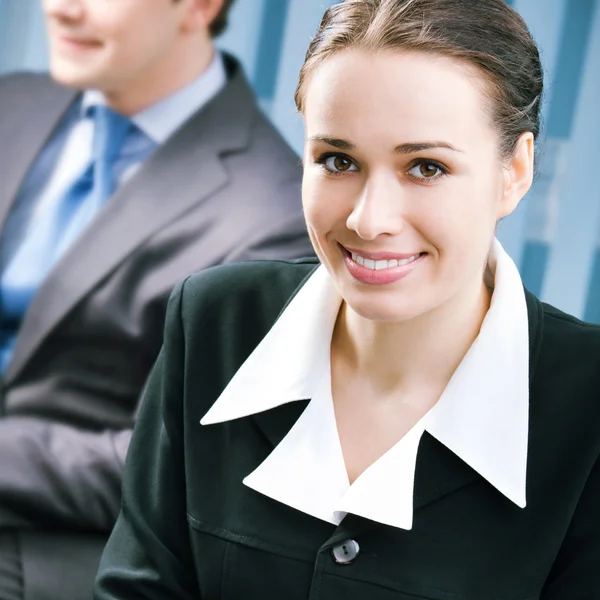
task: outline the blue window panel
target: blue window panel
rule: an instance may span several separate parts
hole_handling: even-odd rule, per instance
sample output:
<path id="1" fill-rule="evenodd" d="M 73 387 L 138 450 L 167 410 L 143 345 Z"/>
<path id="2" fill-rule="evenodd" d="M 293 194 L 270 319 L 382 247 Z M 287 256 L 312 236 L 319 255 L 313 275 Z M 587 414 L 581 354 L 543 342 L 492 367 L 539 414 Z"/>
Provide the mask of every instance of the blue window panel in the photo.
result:
<path id="1" fill-rule="evenodd" d="M 22 27 L 24 23 L 23 14 L 23 4 L 3 1 L 0 5 L 0 74 L 13 71 L 21 68 L 23 48 L 23 36 L 17 37 L 16 33 L 18 25 Z"/>
<path id="2" fill-rule="evenodd" d="M 524 284 L 529 291 L 539 296 L 542 290 L 543 278 L 548 258 L 549 250 L 548 245 L 540 242 L 529 242 L 525 245 L 521 270 L 521 274 Z"/>
<path id="3" fill-rule="evenodd" d="M 560 39 L 567 8 L 567 0 L 555 0 L 540 10 L 539 0 L 514 0 L 511 4 L 519 12 L 526 22 L 539 47 L 545 75 L 545 86 L 546 90 L 545 99 L 542 106 L 542 122 L 546 123 L 549 104 L 554 87 L 553 83 L 556 72 Z M 537 216 L 532 209 L 532 204 L 535 200 L 535 196 L 547 192 L 547 186 L 543 176 L 534 182 L 530 193 L 522 200 L 515 212 L 502 222 L 498 230 L 498 236 L 505 249 L 519 267 L 523 262 L 525 246 L 527 242 L 527 234 L 531 229 L 531 219 Z M 544 138 L 542 131 L 539 147 L 540 152 L 536 157 L 537 167 L 540 175 L 544 175 L 551 166 L 545 169 Z"/>
<path id="4" fill-rule="evenodd" d="M 0 74 L 14 71 L 29 70 L 39 71 L 47 70 L 48 66 L 47 40 L 44 19 L 40 2 L 15 2 L 11 0 L 0 0 Z"/>
<path id="5" fill-rule="evenodd" d="M 28 14 L 27 35 L 27 43 L 24 49 L 23 59 L 24 68 L 35 71 L 45 71 L 49 69 L 48 60 L 48 42 L 45 23 L 45 19 L 40 2 L 34 2 L 29 5 L 30 9 Z"/>
<path id="6" fill-rule="evenodd" d="M 592 276 L 590 288 L 588 294 L 584 316 L 585 320 L 594 323 L 600 324 L 600 249 L 596 249 Z"/>
<path id="7" fill-rule="evenodd" d="M 562 34 L 552 104 L 548 119 L 548 136 L 567 139 L 571 136 L 575 114 L 575 108 L 584 72 L 585 59 L 591 35 L 596 5 L 596 0 L 577 0 L 577 2 L 571 2 L 567 11 Z"/>
<path id="8" fill-rule="evenodd" d="M 258 98 L 270 100 L 274 97 L 281 58 L 282 45 L 289 9 L 289 0 L 265 0 L 262 23 L 260 31 L 260 39 L 256 61 L 254 82 Z"/>
<path id="9" fill-rule="evenodd" d="M 522 262 L 525 243 L 525 236 L 528 208 L 527 198 L 525 197 L 513 213 L 501 221 L 497 229 L 496 235 L 506 251 L 511 257 L 518 267 Z"/>
<path id="10" fill-rule="evenodd" d="M 272 105 L 271 116 L 274 122 L 290 145 L 295 149 L 298 154 L 302 153 L 304 136 L 302 120 L 296 110 L 293 97 L 297 85 L 299 73 L 309 44 L 311 39 L 316 33 L 326 8 L 337 2 L 330 0 L 290 0 L 289 14 L 284 37 L 284 42 L 275 95 Z"/>
<path id="11" fill-rule="evenodd" d="M 246 73 L 252 82 L 255 83 L 255 71 L 264 12 L 265 8 L 265 0 L 237 0 L 232 7 L 228 17 L 228 28 L 217 40 L 217 45 L 221 48 L 228 51 L 239 59 Z"/>
<path id="12" fill-rule="evenodd" d="M 600 179 L 584 169 L 587 164 L 594 164 L 600 154 L 600 111 L 598 105 L 600 94 L 600 10 L 597 6 L 590 17 L 592 36 L 583 60 L 582 83 L 576 103 L 576 108 L 563 176 L 559 186 L 559 208 L 555 238 L 550 253 L 542 294 L 543 299 L 576 316 L 582 317 L 585 311 L 587 294 L 591 279 L 595 254 L 598 227 L 600 220 Z M 573 35 L 578 36 L 583 34 L 577 30 Z"/>

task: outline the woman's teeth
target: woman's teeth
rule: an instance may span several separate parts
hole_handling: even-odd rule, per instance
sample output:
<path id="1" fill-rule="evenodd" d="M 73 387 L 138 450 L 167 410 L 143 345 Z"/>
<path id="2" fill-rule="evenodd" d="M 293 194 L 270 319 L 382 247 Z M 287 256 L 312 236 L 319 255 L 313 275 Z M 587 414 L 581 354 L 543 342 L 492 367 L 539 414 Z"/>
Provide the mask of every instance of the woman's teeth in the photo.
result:
<path id="1" fill-rule="evenodd" d="M 365 258 L 357 254 L 353 253 L 351 255 L 353 261 L 371 270 L 382 270 L 406 265 L 420 257 L 420 253 L 414 255 L 408 258 L 399 260 L 374 260 Z"/>

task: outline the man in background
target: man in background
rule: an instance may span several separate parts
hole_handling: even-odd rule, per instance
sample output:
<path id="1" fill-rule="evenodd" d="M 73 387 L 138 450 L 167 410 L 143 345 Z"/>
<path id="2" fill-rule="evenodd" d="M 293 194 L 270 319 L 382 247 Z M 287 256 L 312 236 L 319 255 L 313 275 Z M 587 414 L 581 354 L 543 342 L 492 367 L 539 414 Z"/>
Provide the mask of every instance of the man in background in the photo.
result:
<path id="1" fill-rule="evenodd" d="M 261 113 L 237 61 L 214 50 L 213 37 L 223 30 L 232 0 L 43 0 L 49 35 L 52 79 L 39 75 L 14 75 L 0 80 L 0 600 L 89 600 L 101 551 L 119 510 L 121 470 L 140 393 L 161 345 L 165 306 L 172 287 L 189 273 L 217 264 L 250 259 L 299 257 L 311 253 L 300 206 L 300 162 Z"/>

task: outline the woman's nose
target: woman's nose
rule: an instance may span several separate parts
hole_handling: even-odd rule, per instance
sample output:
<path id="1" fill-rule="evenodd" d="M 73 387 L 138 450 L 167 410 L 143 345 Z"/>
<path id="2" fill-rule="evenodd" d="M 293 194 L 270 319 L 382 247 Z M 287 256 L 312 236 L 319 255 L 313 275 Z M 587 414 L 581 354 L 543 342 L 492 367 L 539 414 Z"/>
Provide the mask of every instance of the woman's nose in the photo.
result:
<path id="1" fill-rule="evenodd" d="M 376 238 L 381 235 L 397 235 L 405 225 L 403 190 L 397 178 L 389 176 L 381 176 L 367 182 L 360 197 L 354 207 L 346 222 L 348 228 L 356 232 L 360 238 L 368 241 Z"/>

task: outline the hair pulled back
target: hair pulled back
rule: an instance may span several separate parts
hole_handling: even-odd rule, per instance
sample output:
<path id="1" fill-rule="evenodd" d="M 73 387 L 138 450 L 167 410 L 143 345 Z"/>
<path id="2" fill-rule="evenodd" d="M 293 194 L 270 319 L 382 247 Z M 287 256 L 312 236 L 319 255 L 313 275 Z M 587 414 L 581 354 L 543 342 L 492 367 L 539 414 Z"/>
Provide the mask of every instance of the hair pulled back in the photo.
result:
<path id="1" fill-rule="evenodd" d="M 540 109 L 543 86 L 543 73 L 538 49 L 523 19 L 503 0 L 343 0 L 327 10 L 316 35 L 309 46 L 301 72 L 295 98 L 298 109 L 303 112 L 306 87 L 314 70 L 325 59 L 344 50 L 359 49 L 376 52 L 386 50 L 416 52 L 444 56 L 474 66 L 482 76 L 491 123 L 496 126 L 500 134 L 500 153 L 504 158 L 512 156 L 521 133 L 531 132 L 536 140 L 540 131 Z"/>

